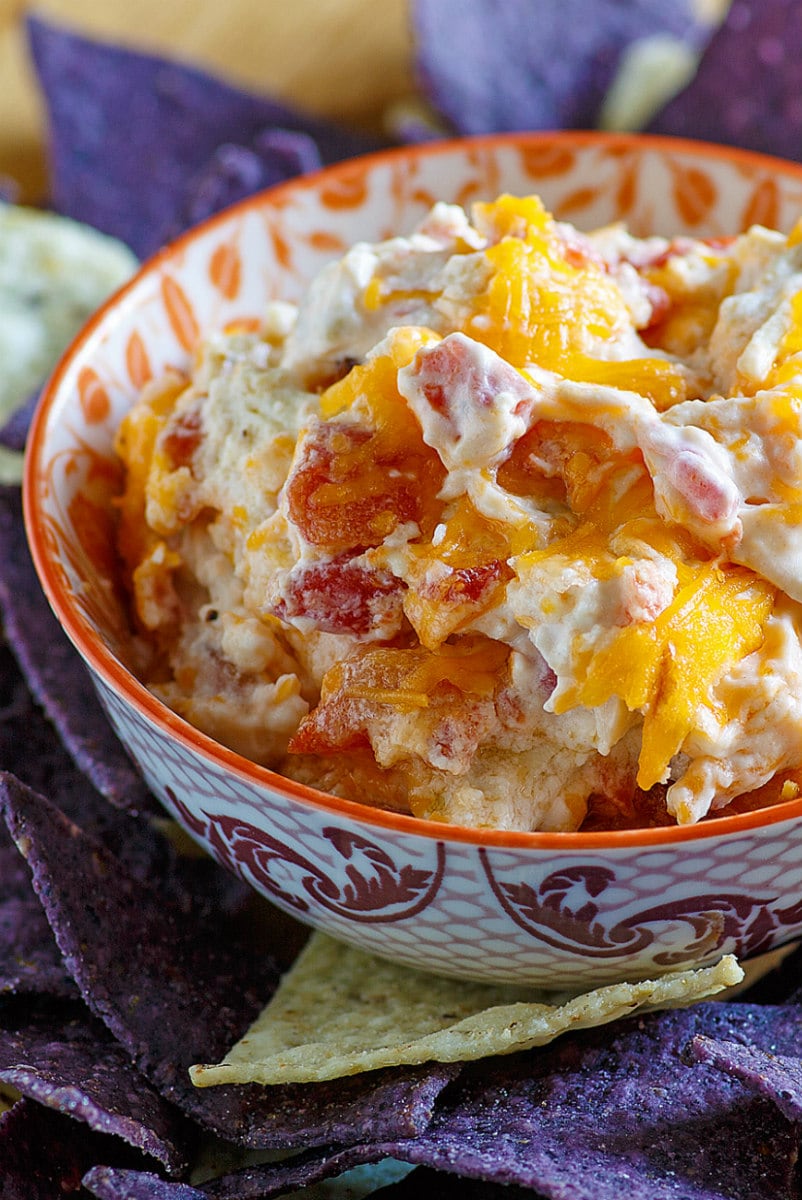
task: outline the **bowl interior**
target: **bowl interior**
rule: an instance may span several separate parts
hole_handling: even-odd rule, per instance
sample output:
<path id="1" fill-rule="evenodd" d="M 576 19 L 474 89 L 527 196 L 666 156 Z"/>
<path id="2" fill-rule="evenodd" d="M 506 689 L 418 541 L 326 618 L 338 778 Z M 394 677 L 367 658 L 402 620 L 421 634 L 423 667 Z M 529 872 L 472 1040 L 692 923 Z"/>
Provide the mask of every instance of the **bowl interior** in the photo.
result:
<path id="1" fill-rule="evenodd" d="M 504 192 L 540 194 L 549 210 L 584 229 L 623 219 L 636 235 L 685 233 L 708 237 L 730 236 L 756 222 L 788 230 L 802 211 L 802 167 L 749 154 L 663 139 L 579 134 L 498 136 L 385 153 L 347 163 L 258 195 L 193 231 L 159 254 L 89 322 L 55 371 L 38 411 L 29 443 L 25 485 L 26 518 L 34 559 L 47 595 L 70 638 L 99 675 L 140 705 L 145 691 L 119 667 L 133 670 L 135 651 L 115 566 L 112 500 L 122 481 L 113 452 L 114 430 L 144 384 L 168 368 L 187 368 L 200 335 L 232 323 L 258 320 L 268 298 L 297 299 L 319 268 L 360 239 L 371 241 L 410 231 L 437 199 L 466 204 Z"/>

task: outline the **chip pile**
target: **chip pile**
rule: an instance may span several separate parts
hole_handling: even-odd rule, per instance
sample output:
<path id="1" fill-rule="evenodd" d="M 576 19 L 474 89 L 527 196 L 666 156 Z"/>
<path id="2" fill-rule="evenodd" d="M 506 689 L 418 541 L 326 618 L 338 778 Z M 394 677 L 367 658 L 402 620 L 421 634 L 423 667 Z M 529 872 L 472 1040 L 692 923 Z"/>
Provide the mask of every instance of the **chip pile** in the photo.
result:
<path id="1" fill-rule="evenodd" d="M 567 1033 L 551 1043 L 464 1063 L 418 1059 L 328 1079 L 325 1060 L 315 1082 L 227 1083 L 195 1088 L 188 1073 L 193 1064 L 242 1060 L 241 1046 L 305 939 L 304 932 L 206 859 L 184 856 L 106 722 L 82 666 L 44 601 L 27 552 L 17 487 L 0 489 L 0 1193 L 5 1200 L 91 1195 L 117 1200 L 260 1200 L 353 1172 L 350 1195 L 476 1200 L 501 1199 L 781 1200 L 800 1195 L 798 1156 L 802 1118 L 802 1001 L 799 951 L 739 999 L 632 1016 L 607 1026 Z M 173 63 L 93 43 L 35 19 L 28 24 L 33 53 L 52 120 L 53 207 L 146 253 L 169 235 L 258 187 L 367 147 L 364 141 Z M 469 129 L 490 79 L 493 128 L 594 122 L 616 73 L 618 56 L 655 23 L 699 58 L 695 76 L 654 120 L 656 127 L 800 156 L 799 21 L 787 0 L 734 0 L 718 27 L 692 17 L 701 5 L 633 2 L 625 29 L 612 21 L 613 1 L 595 7 L 592 34 L 578 1 L 555 6 L 554 28 L 534 43 L 518 35 L 527 12 L 506 5 L 502 41 L 497 4 L 439 5 L 418 0 L 413 7 L 423 81 L 456 129 Z M 21 448 L 31 407 L 18 403 L 0 418 L 0 443 Z M 460 50 L 431 24 L 450 7 L 474 30 Z M 325 1002 L 311 992 L 306 1024 L 319 1033 L 315 1053 L 326 1059 Z M 297 1046 L 297 997 L 285 995 L 282 1018 Z M 741 107 L 711 101 L 729 85 Z M 573 35 L 585 39 L 573 56 L 561 52 Z M 275 1049 L 276 1028 L 268 1023 L 267 1048 Z M 510 57 L 526 51 L 526 70 Z"/>

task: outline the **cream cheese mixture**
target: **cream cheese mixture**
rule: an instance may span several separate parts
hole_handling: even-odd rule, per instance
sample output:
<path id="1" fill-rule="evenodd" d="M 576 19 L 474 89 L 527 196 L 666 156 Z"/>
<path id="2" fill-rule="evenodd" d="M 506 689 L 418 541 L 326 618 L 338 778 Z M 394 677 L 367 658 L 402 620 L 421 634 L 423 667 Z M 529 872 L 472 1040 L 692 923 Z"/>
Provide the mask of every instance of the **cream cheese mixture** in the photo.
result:
<path id="1" fill-rule="evenodd" d="M 221 331 L 203 342 L 189 378 L 174 373 L 148 386 L 120 429 L 117 448 L 127 468 L 119 535 L 136 625 L 151 650 L 144 672 L 151 689 L 186 720 L 251 759 L 337 795 L 438 820 L 513 830 L 563 830 L 692 822 L 732 805 L 756 806 L 795 796 L 802 781 L 802 226 L 788 237 L 758 226 L 729 241 L 633 237 L 617 225 L 587 235 L 550 217 L 537 198 L 503 196 L 470 212 L 439 203 L 411 236 L 356 246 L 316 277 L 299 306 L 273 302 L 258 329 Z"/>

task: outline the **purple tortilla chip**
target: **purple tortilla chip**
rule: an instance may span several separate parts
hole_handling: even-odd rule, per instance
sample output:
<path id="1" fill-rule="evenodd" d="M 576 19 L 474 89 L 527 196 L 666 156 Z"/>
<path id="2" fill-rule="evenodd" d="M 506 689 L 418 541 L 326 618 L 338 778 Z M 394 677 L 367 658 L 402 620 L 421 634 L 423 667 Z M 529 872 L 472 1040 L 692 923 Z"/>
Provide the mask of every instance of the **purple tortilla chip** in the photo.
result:
<path id="1" fill-rule="evenodd" d="M 100 838 L 139 879 L 158 877 L 173 900 L 187 910 L 193 909 L 200 920 L 206 912 L 241 912 L 251 904 L 252 890 L 208 858 L 180 858 L 166 838 L 147 822 L 115 808 L 97 792 L 64 749 L 53 728 L 30 695 L 9 648 L 0 641 L 0 771 L 11 772 L 33 789 L 47 797 L 83 830 Z M 9 847 L 21 870 L 29 875 L 15 848 Z M 0 905 L 6 892 L 3 886 L 5 876 L 0 872 Z M 40 908 L 28 884 L 27 900 Z M 47 938 L 53 942 L 42 913 L 37 924 L 47 927 Z"/>
<path id="2" fill-rule="evenodd" d="M 469 1067 L 440 1099 L 428 1130 L 413 1140 L 356 1146 L 330 1155 L 304 1155 L 293 1162 L 251 1169 L 237 1191 L 235 1175 L 207 1189 L 218 1200 L 267 1197 L 335 1175 L 359 1162 L 377 1161 L 382 1155 L 492 1183 L 529 1188 L 553 1200 L 621 1200 L 623 1179 L 627 1179 L 627 1197 L 649 1200 L 721 1200 L 736 1197 L 752 1200 L 789 1200 L 798 1195 L 795 1177 L 800 1128 L 744 1084 L 702 1064 L 688 1065 L 681 1054 L 688 1041 L 698 1034 L 774 1047 L 779 1053 L 792 1051 L 802 1037 L 802 1013 L 795 1007 L 766 1008 L 721 1003 L 647 1016 L 565 1038 L 543 1051 L 488 1060 Z"/>
<path id="3" fill-rule="evenodd" d="M 40 903 L 32 890 L 29 871 L 3 826 L 0 830 L 0 993 L 47 995 L 57 997 L 78 997 L 78 992 L 73 980 L 66 970 Z"/>
<path id="4" fill-rule="evenodd" d="M 98 1166 L 87 1172 L 82 1181 L 85 1188 L 100 1200 L 206 1200 L 206 1193 L 189 1185 L 166 1181 L 150 1173 L 103 1166 Z"/>
<path id="5" fill-rule="evenodd" d="M 109 1163 L 129 1168 L 142 1163 L 141 1156 L 118 1139 L 93 1132 L 88 1126 L 23 1098 L 0 1117 L 0 1194 L 3 1200 L 53 1200 L 77 1194 L 84 1173 L 97 1163 Z"/>
<path id="6" fill-rule="evenodd" d="M 7 639 L 34 695 L 52 721 L 77 765 L 112 804 L 135 811 L 158 811 L 158 806 L 130 761 L 105 717 L 83 662 L 64 635 L 43 594 L 30 557 L 24 531 L 19 489 L 0 487 L 0 611 Z"/>
<path id="7" fill-rule="evenodd" d="M 39 399 L 39 391 L 36 391 L 18 408 L 11 415 L 4 424 L 0 425 L 0 444 L 11 450 L 20 452 L 24 449 L 30 424 Z"/>
<path id="8" fill-rule="evenodd" d="M 182 1174 L 189 1166 L 189 1147 L 194 1141 L 187 1124 L 132 1067 L 128 1058 L 102 1025 L 90 1017 L 82 1005 L 30 1007 L 7 1003 L 0 1007 L 0 1080 L 36 1102 L 81 1121 L 99 1133 L 114 1135 L 161 1163 L 172 1174 Z"/>
<path id="9" fill-rule="evenodd" d="M 232 1141 L 256 1148 L 314 1145 L 367 1138 L 414 1135 L 429 1123 L 436 1097 L 459 1069 L 451 1066 L 377 1072 L 324 1085 L 294 1085 L 266 1090 L 255 1085 L 194 1089 L 186 1071 L 193 1062 L 216 1060 L 239 1038 L 274 990 L 278 974 L 271 959 L 250 949 L 237 925 L 222 914 L 207 914 L 203 921 L 177 907 L 155 887 L 138 880 L 100 843 L 70 823 L 47 801 L 9 777 L 0 777 L 0 811 L 32 870 L 33 882 L 66 963 L 91 1011 L 100 1017 L 154 1086 L 188 1115 Z"/>
<path id="10" fill-rule="evenodd" d="M 218 147 L 197 178 L 190 181 L 176 223 L 175 233 L 198 223 L 224 208 L 257 192 L 298 174 L 316 170 L 323 165 L 315 141 L 308 135 L 294 130 L 272 129 L 258 134 L 251 146 L 228 142 Z"/>
<path id="11" fill-rule="evenodd" d="M 671 35 L 694 48 L 701 47 L 710 35 L 710 25 L 697 17 L 699 7 L 690 0 L 594 0 L 567 0 L 538 6 L 536 17 L 528 0 L 500 3 L 496 0 L 412 0 L 417 68 L 425 91 L 436 108 L 462 134 L 528 129 L 593 128 L 624 51 L 636 40 L 662 33 Z"/>
<path id="12" fill-rule="evenodd" d="M 225 942 L 223 922 L 197 923 L 194 913 L 185 913 L 144 881 L 138 879 L 99 840 L 83 832 L 44 798 L 7 776 L 0 778 L 0 805 L 12 837 L 31 868 L 33 882 L 68 967 L 90 1008 L 102 1019 L 142 1070 L 169 1091 L 174 1084 L 180 1092 L 185 1068 L 206 1054 L 217 1055 L 247 1026 L 275 985 L 276 971 L 270 960 L 244 961 L 236 941 Z"/>
<path id="13" fill-rule="evenodd" d="M 314 139 L 324 163 L 376 148 L 376 142 L 294 110 L 271 99 L 243 92 L 189 65 L 88 39 L 37 18 L 29 18 L 27 26 L 32 53 L 49 116 L 52 201 L 56 210 L 122 239 L 141 257 L 154 252 L 174 230 L 190 183 L 199 176 L 220 146 L 231 142 L 254 148 L 260 133 L 275 129 L 297 131 Z"/>
<path id="14" fill-rule="evenodd" d="M 455 1064 L 434 1064 L 424 1067 L 390 1068 L 323 1083 L 276 1085 L 266 1089 L 258 1085 L 233 1085 L 194 1090 L 194 1095 L 181 1098 L 184 1109 L 198 1121 L 230 1141 L 254 1149 L 293 1149 L 334 1144 L 345 1145 L 365 1139 L 412 1137 L 424 1130 L 431 1120 L 438 1095 L 460 1072 Z"/>
<path id="15" fill-rule="evenodd" d="M 711 39 L 703 55 L 694 79 L 650 123 L 650 132 L 698 138 L 764 152 L 796 160 L 802 159 L 802 7 L 794 0 L 734 0 L 720 28 Z"/>
<path id="16" fill-rule="evenodd" d="M 698 1035 L 690 1043 L 689 1052 L 698 1061 L 715 1067 L 739 1080 L 758 1094 L 773 1101 L 788 1120 L 802 1123 L 802 1058 L 797 1055 L 777 1054 L 748 1045 Z"/>

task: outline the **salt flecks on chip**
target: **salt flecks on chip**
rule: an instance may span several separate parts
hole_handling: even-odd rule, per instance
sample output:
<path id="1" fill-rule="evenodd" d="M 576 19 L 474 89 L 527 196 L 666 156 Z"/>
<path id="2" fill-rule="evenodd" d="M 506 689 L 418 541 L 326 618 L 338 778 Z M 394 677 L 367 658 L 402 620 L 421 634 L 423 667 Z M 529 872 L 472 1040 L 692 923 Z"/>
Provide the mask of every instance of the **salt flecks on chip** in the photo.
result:
<path id="1" fill-rule="evenodd" d="M 8 1111 L 0 1115 L 0 1188 L 3 1200 L 52 1200 L 77 1194 L 83 1174 L 96 1163 L 101 1162 L 125 1168 L 141 1168 L 146 1160 L 138 1153 L 117 1138 L 95 1132 L 86 1125 L 23 1097 Z"/>
<path id="2" fill-rule="evenodd" d="M 802 1057 L 798 1054 L 782 1054 L 743 1043 L 700 1036 L 696 1036 L 687 1050 L 696 1060 L 715 1067 L 739 1080 L 758 1094 L 773 1101 L 781 1112 L 790 1120 L 802 1123 Z"/>

